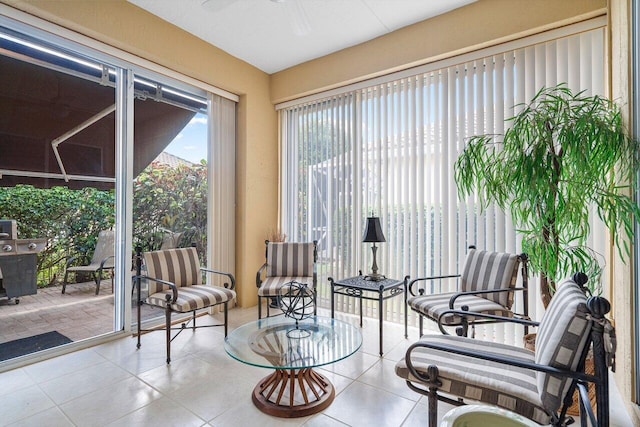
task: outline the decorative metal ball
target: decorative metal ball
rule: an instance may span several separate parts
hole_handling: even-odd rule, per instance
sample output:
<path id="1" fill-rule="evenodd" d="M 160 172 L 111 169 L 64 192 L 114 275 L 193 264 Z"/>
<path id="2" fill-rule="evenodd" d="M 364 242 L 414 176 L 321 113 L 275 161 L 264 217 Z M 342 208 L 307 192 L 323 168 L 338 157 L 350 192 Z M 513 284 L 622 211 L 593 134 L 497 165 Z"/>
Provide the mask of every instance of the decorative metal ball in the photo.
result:
<path id="1" fill-rule="evenodd" d="M 307 284 L 291 281 L 282 286 L 278 294 L 278 304 L 285 316 L 296 320 L 296 323 L 313 315 L 315 307 L 315 293 Z"/>

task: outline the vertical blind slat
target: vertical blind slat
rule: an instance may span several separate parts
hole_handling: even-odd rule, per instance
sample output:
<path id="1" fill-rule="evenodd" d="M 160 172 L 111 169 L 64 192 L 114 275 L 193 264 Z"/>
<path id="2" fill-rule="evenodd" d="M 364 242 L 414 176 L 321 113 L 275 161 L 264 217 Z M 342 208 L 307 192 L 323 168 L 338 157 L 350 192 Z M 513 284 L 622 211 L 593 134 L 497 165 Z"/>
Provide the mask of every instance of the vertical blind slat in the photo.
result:
<path id="1" fill-rule="evenodd" d="M 281 202 L 282 226 L 290 241 L 319 240 L 320 305 L 329 306 L 328 276 L 342 278 L 371 270 L 371 245 L 361 243 L 365 218 L 372 213 L 380 217 L 387 242 L 378 245 L 378 265 L 382 274 L 401 279 L 407 274 L 413 278 L 458 272 L 470 243 L 484 249 L 516 253 L 521 247 L 521 239 L 510 217 L 492 205 L 481 212 L 481 200 L 475 195 L 459 200 L 454 180 L 454 162 L 470 136 L 478 134 L 504 134 L 506 119 L 512 116 L 543 87 L 565 82 L 574 90 L 587 90 L 589 94 L 602 94 L 604 90 L 604 28 L 597 29 L 430 72 L 349 92 L 326 99 L 281 110 L 282 162 Z M 482 328 L 481 332 L 504 342 L 519 343 L 522 327 L 498 325 Z M 529 307 L 531 318 L 539 319 L 543 311 L 537 289 L 537 278 L 530 277 Z M 387 300 L 384 316 L 389 320 L 402 321 L 402 298 Z M 336 300 L 337 311 L 357 314 L 358 305 L 353 298 L 341 297 Z M 594 248 L 605 248 L 605 233 L 596 231 L 589 240 Z M 365 315 L 377 317 L 377 304 L 365 303 Z M 443 291 L 456 289 L 455 280 L 440 283 Z M 516 297 L 516 309 L 521 311 L 524 303 Z"/>

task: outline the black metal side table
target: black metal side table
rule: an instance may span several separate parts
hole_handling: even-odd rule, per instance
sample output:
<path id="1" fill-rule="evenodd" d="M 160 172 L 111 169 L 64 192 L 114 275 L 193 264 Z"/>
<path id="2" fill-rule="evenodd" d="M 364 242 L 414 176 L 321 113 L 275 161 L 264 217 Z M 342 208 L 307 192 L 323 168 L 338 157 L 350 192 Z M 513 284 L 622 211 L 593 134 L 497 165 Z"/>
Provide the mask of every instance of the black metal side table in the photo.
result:
<path id="1" fill-rule="evenodd" d="M 360 327 L 362 327 L 363 307 L 363 300 L 371 300 L 378 301 L 379 323 L 379 352 L 381 357 L 383 354 L 383 301 L 400 295 L 404 295 L 404 316 L 405 338 L 408 338 L 407 319 L 407 288 L 408 276 L 403 280 L 399 280 L 387 278 L 380 281 L 374 281 L 366 280 L 363 275 L 338 280 L 329 277 L 328 279 L 331 285 L 331 317 L 334 318 L 335 307 L 334 298 L 336 294 L 359 298 L 360 302 Z M 377 293 L 377 296 L 372 295 Z"/>

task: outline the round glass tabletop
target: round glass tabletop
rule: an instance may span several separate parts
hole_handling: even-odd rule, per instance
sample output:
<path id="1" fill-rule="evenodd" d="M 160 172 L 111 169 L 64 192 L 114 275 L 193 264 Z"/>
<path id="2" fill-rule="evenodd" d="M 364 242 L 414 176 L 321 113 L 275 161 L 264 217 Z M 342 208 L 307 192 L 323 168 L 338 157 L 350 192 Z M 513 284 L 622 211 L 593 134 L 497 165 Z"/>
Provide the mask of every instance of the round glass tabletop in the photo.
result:
<path id="1" fill-rule="evenodd" d="M 258 320 L 241 326 L 229 333 L 225 341 L 225 350 L 233 358 L 244 363 L 260 367 L 279 369 L 294 369 L 311 368 L 336 362 L 349 356 L 358 350 L 362 343 L 362 336 L 359 330 L 351 324 L 335 319 L 316 316 L 300 321 L 297 326 L 295 320 L 282 316 L 277 316 Z"/>

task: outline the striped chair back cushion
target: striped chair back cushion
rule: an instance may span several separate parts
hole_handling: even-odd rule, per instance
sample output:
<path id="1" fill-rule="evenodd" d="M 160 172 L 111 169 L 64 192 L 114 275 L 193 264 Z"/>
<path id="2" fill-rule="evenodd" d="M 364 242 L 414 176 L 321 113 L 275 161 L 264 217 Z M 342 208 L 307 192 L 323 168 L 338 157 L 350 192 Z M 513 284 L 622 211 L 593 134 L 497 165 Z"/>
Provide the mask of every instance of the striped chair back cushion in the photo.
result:
<path id="1" fill-rule="evenodd" d="M 309 276 L 313 276 L 314 260 L 314 243 L 296 243 L 274 242 L 267 243 L 267 277 L 280 276 L 291 276 L 296 277 Z"/>
<path id="2" fill-rule="evenodd" d="M 469 291 L 488 290 L 514 288 L 516 284 L 518 275 L 518 267 L 520 263 L 520 258 L 515 254 L 480 251 L 474 249 L 470 249 L 467 255 L 464 269 L 461 275 L 461 291 Z M 488 299 L 510 309 L 513 303 L 513 292 L 501 292 L 490 294 L 482 294 L 478 296 Z"/>
<path id="3" fill-rule="evenodd" d="M 587 318 L 588 310 L 586 306 L 586 297 L 580 287 L 574 281 L 567 279 L 559 285 L 540 323 L 536 338 L 535 363 L 565 369 L 576 370 L 581 356 L 588 340 L 592 322 Z M 543 406 L 550 411 L 555 411 L 559 408 L 570 385 L 570 380 L 545 373 L 537 372 L 537 379 L 538 388 Z"/>
<path id="4" fill-rule="evenodd" d="M 154 251 L 144 253 L 144 261 L 147 271 L 147 276 L 175 283 L 179 287 L 198 285 L 202 285 L 202 275 L 200 271 L 200 264 L 195 247 L 173 249 Z M 156 293 L 169 288 L 149 279 L 149 295 Z"/>

